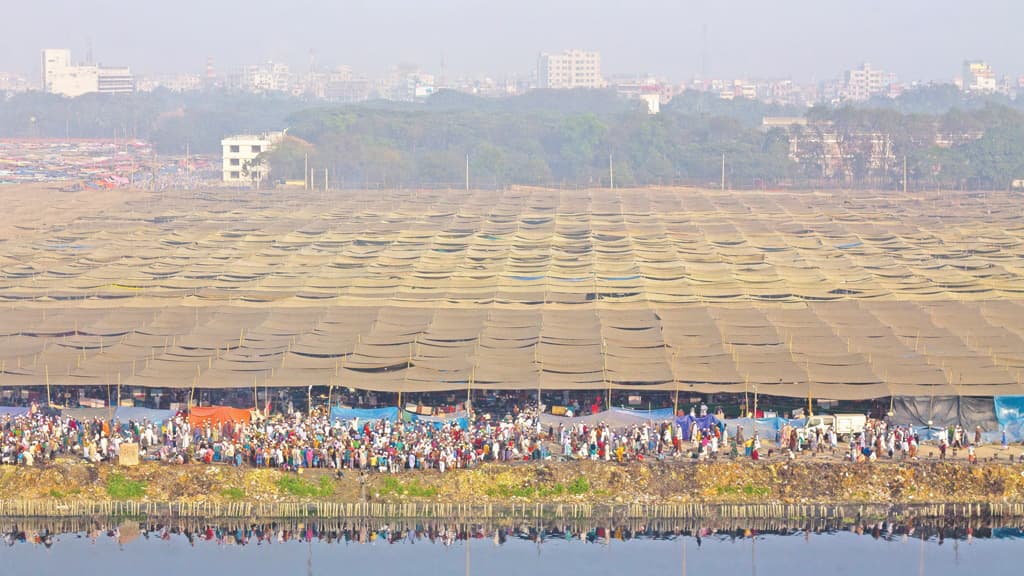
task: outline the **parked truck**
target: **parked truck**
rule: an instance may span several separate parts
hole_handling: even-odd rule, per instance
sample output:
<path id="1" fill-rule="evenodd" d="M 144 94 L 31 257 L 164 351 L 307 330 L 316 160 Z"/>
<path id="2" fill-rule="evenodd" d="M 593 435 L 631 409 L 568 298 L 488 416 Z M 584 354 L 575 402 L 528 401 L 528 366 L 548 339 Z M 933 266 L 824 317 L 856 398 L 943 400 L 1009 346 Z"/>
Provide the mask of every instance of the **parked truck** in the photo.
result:
<path id="1" fill-rule="evenodd" d="M 808 434 L 814 432 L 819 429 L 825 432 L 831 426 L 835 430 L 836 434 L 840 441 L 845 442 L 849 440 L 853 435 L 862 433 L 867 422 L 867 417 L 863 414 L 833 414 L 831 415 L 820 415 L 810 416 L 807 421 L 805 428 L 805 433 Z"/>

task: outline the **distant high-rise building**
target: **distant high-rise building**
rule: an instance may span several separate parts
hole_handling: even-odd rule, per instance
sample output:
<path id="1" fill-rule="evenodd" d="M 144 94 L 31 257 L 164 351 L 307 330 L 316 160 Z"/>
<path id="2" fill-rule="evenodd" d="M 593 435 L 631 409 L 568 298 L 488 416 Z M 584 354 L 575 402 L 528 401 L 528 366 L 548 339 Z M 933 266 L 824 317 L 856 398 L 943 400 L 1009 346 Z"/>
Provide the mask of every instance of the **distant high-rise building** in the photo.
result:
<path id="1" fill-rule="evenodd" d="M 71 97 L 92 93 L 119 94 L 133 93 L 135 89 L 134 79 L 128 67 L 106 67 L 94 65 L 72 65 L 71 60 L 71 51 L 66 49 L 43 49 L 42 54 L 42 87 L 45 92 Z"/>
<path id="2" fill-rule="evenodd" d="M 538 59 L 538 87 L 544 89 L 603 88 L 605 84 L 601 71 L 601 56 L 599 52 L 591 52 L 579 50 L 568 50 L 558 54 L 541 53 Z"/>
<path id="3" fill-rule="evenodd" d="M 864 101 L 878 95 L 888 95 L 889 90 L 896 82 L 896 74 L 875 69 L 869 64 L 865 63 L 860 68 L 847 70 L 844 75 L 842 91 L 842 100 Z"/>
<path id="4" fill-rule="evenodd" d="M 978 60 L 964 61 L 963 69 L 962 87 L 964 91 L 973 92 L 983 92 L 988 93 L 997 91 L 997 82 L 993 71 L 990 65 L 986 62 Z"/>

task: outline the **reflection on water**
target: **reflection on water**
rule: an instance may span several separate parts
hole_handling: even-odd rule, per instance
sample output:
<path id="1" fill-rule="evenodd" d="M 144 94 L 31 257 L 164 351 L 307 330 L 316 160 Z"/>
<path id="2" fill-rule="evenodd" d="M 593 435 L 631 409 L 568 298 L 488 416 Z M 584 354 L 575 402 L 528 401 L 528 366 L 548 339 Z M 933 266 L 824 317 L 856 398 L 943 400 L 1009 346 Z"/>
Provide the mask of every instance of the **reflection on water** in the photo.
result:
<path id="1" fill-rule="evenodd" d="M 855 522 L 836 520 L 786 521 L 685 520 L 573 522 L 415 519 L 374 520 L 231 522 L 70 519 L 0 520 L 4 546 L 0 548 L 0 573 L 4 573 L 63 574 L 87 560 L 97 573 L 127 569 L 134 564 L 149 574 L 176 574 L 193 565 L 211 573 L 219 560 L 230 571 L 245 568 L 247 574 L 335 573 L 337 566 L 393 574 L 444 573 L 502 575 L 522 572 L 570 574 L 587 565 L 587 574 L 662 573 L 710 569 L 768 574 L 789 572 L 820 556 L 821 571 L 861 573 L 877 563 L 876 574 L 893 573 L 898 568 L 929 574 L 965 574 L 970 566 L 990 574 L 1017 573 L 1006 560 L 1019 553 L 1024 519 L 997 521 L 916 520 Z M 464 548 L 465 561 L 453 561 L 451 548 Z M 970 552 L 967 565 L 962 562 L 964 549 Z M 953 550 L 952 558 L 940 551 Z"/>

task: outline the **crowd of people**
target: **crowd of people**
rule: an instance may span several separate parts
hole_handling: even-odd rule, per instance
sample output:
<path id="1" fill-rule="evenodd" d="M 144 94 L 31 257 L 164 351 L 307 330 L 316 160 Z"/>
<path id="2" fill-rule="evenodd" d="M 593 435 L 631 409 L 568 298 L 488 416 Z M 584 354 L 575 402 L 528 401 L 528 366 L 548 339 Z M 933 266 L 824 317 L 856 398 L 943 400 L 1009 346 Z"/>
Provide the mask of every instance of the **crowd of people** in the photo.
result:
<path id="1" fill-rule="evenodd" d="M 869 420 L 862 431 L 849 435 L 847 451 L 843 452 L 836 431 L 830 428 L 811 429 L 786 424 L 775 433 L 774 446 L 763 455 L 762 438 L 756 431 L 748 437 L 741 425 L 730 429 L 723 420 L 703 415 L 617 426 L 600 423 L 542 421 L 534 407 L 514 409 L 502 418 L 485 415 L 469 420 L 430 421 L 331 419 L 324 413 L 257 416 L 249 421 L 195 422 L 182 412 L 163 422 L 79 419 L 35 409 L 23 415 L 0 417 L 0 464 L 35 466 L 62 457 L 74 457 L 93 462 L 116 461 L 124 444 L 137 445 L 142 460 L 179 464 L 202 462 L 294 471 L 303 468 L 389 472 L 422 469 L 448 470 L 471 467 L 482 461 L 521 461 L 557 458 L 623 462 L 682 458 L 702 460 L 731 456 L 759 460 L 776 452 L 790 458 L 839 450 L 849 461 L 918 457 L 921 439 L 909 426 L 892 426 L 881 420 Z M 974 445 L 981 440 L 979 431 L 973 444 L 958 426 L 934 441 L 944 459 L 948 448 L 968 450 L 968 461 L 975 462 Z"/>

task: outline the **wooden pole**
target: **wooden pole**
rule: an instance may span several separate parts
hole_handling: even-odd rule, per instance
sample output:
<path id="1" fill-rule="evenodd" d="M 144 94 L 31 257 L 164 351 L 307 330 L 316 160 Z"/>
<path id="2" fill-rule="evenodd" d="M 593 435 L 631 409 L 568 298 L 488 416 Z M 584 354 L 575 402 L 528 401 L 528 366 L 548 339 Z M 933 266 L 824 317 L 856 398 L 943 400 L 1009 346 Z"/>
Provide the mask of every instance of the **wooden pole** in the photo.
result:
<path id="1" fill-rule="evenodd" d="M 194 379 L 192 388 L 190 392 L 189 403 L 189 412 L 191 412 L 192 407 L 194 403 L 194 395 L 195 389 L 197 385 L 200 374 L 200 369 L 197 363 L 197 373 Z"/>
<path id="2" fill-rule="evenodd" d="M 52 407 L 51 396 L 51 391 L 49 375 L 48 366 L 47 364 L 44 369 L 45 369 L 45 378 L 47 393 L 47 405 Z"/>
<path id="3" fill-rule="evenodd" d="M 742 411 L 745 413 L 740 416 L 745 417 L 749 412 L 750 407 L 748 393 L 749 379 L 749 375 L 744 382 L 744 410 Z"/>
<path id="4" fill-rule="evenodd" d="M 755 436 L 757 432 L 758 402 L 758 393 L 757 384 L 755 381 L 754 385 L 754 400 L 753 423 L 753 429 Z"/>
<path id="5" fill-rule="evenodd" d="M 472 386 L 475 380 L 475 373 L 476 367 L 475 364 L 471 371 L 470 377 L 467 386 L 467 398 L 466 402 L 467 410 L 470 414 L 470 417 L 472 417 L 472 413 L 470 412 L 472 404 L 471 403 L 471 392 Z"/>
<path id="6" fill-rule="evenodd" d="M 122 373 L 118 372 L 117 381 L 117 397 L 118 405 L 120 408 L 121 404 L 121 374 Z"/>

